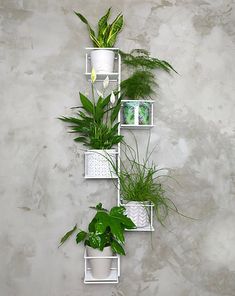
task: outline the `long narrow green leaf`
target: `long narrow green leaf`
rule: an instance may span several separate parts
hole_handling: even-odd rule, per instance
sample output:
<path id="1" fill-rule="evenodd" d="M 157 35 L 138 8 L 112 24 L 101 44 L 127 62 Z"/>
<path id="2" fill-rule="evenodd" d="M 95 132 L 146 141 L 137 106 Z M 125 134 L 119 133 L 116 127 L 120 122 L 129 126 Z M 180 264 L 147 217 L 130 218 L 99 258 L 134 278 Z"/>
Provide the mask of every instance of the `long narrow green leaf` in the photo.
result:
<path id="1" fill-rule="evenodd" d="M 95 35 L 95 33 L 93 29 L 91 27 L 89 23 L 85 17 L 81 14 L 77 12 L 74 11 L 75 14 L 79 17 L 82 22 L 86 24 L 89 32 L 90 37 L 93 42 L 94 46 L 100 47 L 100 44 Z"/>
<path id="2" fill-rule="evenodd" d="M 112 111 L 110 118 L 111 123 L 113 123 L 116 119 L 118 116 L 119 110 L 120 112 L 121 105 L 121 101 L 118 101 L 116 106 L 115 107 Z"/>
<path id="3" fill-rule="evenodd" d="M 109 30 L 109 34 L 107 40 L 107 44 L 109 47 L 113 47 L 114 43 L 115 44 L 118 33 L 120 32 L 123 26 L 123 15 L 119 14 L 116 18 L 111 25 Z"/>
<path id="4" fill-rule="evenodd" d="M 102 17 L 101 18 L 98 23 L 98 38 L 97 38 L 99 42 L 103 44 L 104 40 L 104 36 L 108 26 L 107 21 L 110 15 L 111 8 L 109 8 L 104 16 Z"/>
<path id="5" fill-rule="evenodd" d="M 81 102 L 84 109 L 89 113 L 94 115 L 94 107 L 90 100 L 81 93 L 79 93 Z"/>
<path id="6" fill-rule="evenodd" d="M 77 224 L 76 224 L 73 229 L 69 231 L 61 238 L 59 248 L 76 230 L 77 228 Z"/>
<path id="7" fill-rule="evenodd" d="M 77 137 L 73 140 L 76 142 L 80 142 L 83 143 L 87 145 L 89 142 L 88 142 L 86 137 Z"/>

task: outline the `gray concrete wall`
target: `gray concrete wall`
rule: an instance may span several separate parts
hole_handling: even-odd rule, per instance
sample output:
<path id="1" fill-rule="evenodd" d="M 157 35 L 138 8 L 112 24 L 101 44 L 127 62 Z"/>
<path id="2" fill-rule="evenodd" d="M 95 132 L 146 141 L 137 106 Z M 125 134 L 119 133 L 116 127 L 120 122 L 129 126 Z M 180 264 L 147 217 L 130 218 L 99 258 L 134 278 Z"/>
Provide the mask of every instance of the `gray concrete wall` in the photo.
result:
<path id="1" fill-rule="evenodd" d="M 0 129 L 1 133 L 0 198 L 0 296 L 137 296 L 235 296 L 235 247 L 234 158 L 234 103 L 235 59 L 234 45 L 235 23 L 234 0 L 169 0 L 123 1 L 0 0 L 1 24 L 0 58 L 1 76 Z M 126 24 L 117 44 L 124 50 L 143 47 L 151 51 L 152 55 L 170 61 L 180 74 L 170 76 L 161 72 L 158 76 L 159 88 L 155 106 L 155 127 L 152 132 L 152 143 L 158 145 L 153 157 L 159 166 L 170 167 L 179 184 L 174 183 L 172 197 L 182 212 L 198 219 L 197 221 L 171 216 L 165 229 L 158 225 L 152 237 L 146 233 L 128 233 L 127 238 L 127 257 L 123 257 L 120 284 L 111 286 L 86 286 L 82 283 L 83 271 L 83 247 L 68 242 L 63 248 L 57 249 L 58 238 L 76 222 L 84 228 L 88 219 L 93 213 L 87 208 L 101 199 L 107 207 L 115 204 L 115 190 L 110 181 L 86 181 L 83 177 L 83 153 L 80 146 L 73 142 L 65 127 L 56 117 L 66 113 L 70 107 L 78 104 L 78 91 L 85 91 L 88 87 L 84 78 L 84 48 L 90 44 L 86 28 L 71 11 L 80 9 L 93 24 L 110 5 L 116 13 L 120 11 L 124 13 Z M 137 139 L 145 139 L 146 135 L 140 132 Z"/>

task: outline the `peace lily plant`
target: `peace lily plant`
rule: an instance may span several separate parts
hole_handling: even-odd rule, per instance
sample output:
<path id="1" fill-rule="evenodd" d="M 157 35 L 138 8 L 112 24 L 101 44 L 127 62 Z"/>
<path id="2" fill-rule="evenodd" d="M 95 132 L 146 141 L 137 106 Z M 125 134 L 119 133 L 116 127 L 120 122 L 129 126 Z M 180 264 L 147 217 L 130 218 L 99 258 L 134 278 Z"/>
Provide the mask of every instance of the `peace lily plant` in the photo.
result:
<path id="1" fill-rule="evenodd" d="M 131 219 L 126 216 L 125 211 L 125 207 L 121 206 L 116 206 L 110 209 L 110 211 L 103 208 L 102 203 L 100 203 L 95 206 L 97 207 L 90 207 L 96 211 L 95 215 L 92 219 L 88 226 L 88 231 L 79 230 L 76 235 L 76 243 L 78 244 L 84 241 L 84 245 L 87 249 L 88 256 L 93 257 L 111 257 L 115 254 L 125 255 L 124 245 L 125 243 L 125 238 L 124 234 L 126 229 L 134 229 L 135 225 Z M 95 278 L 107 278 L 110 272 L 111 262 L 112 258 L 108 259 L 91 259 L 92 273 Z M 77 225 L 75 225 L 73 229 L 69 231 L 61 238 L 60 242 L 60 246 L 66 242 L 77 230 Z"/>
<path id="2" fill-rule="evenodd" d="M 86 152 L 85 163 L 86 170 L 85 173 L 85 177 L 102 177 L 106 178 L 115 177 L 114 171 L 112 174 L 112 169 L 107 158 L 116 163 L 117 153 L 113 147 L 123 140 L 123 136 L 118 134 L 119 122 L 116 122 L 121 105 L 121 98 L 117 99 L 113 91 L 107 96 L 104 95 L 109 83 L 108 76 L 103 83 L 103 92 L 96 91 L 99 96 L 97 100 L 95 98 L 95 91 L 96 89 L 94 85 L 97 77 L 94 68 L 91 74 L 91 82 L 92 98 L 90 99 L 82 93 L 79 93 L 82 106 L 72 108 L 74 109 L 78 109 L 76 117 L 67 117 L 63 116 L 58 119 L 70 124 L 70 133 L 79 134 L 73 140 L 81 143 L 91 149 Z"/>
<path id="3" fill-rule="evenodd" d="M 85 17 L 79 12 L 75 12 L 81 21 L 87 25 L 89 36 L 93 44 L 93 46 L 99 48 L 96 50 L 91 50 L 91 66 L 95 69 L 97 73 L 113 73 L 114 62 L 115 52 L 110 48 L 113 48 L 116 41 L 117 37 L 123 26 L 123 16 L 120 12 L 112 23 L 107 23 L 111 12 L 111 8 L 109 8 L 106 13 L 102 16 L 98 22 L 98 30 L 96 34 L 95 31 L 91 26 Z"/>

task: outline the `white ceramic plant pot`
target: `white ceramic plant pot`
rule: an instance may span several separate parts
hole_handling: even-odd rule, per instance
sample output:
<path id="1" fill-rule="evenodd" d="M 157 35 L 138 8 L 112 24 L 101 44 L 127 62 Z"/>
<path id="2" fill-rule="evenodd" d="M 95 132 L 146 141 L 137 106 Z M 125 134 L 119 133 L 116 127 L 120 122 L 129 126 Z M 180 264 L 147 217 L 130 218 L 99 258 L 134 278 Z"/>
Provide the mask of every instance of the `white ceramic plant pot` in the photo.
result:
<path id="1" fill-rule="evenodd" d="M 113 73 L 114 63 L 114 59 L 115 55 L 114 51 L 105 49 L 101 49 L 97 50 L 92 50 L 91 53 L 91 64 L 92 68 L 94 68 L 97 74 L 109 73 Z"/>
<path id="2" fill-rule="evenodd" d="M 151 109 L 152 107 L 150 103 L 146 101 L 131 100 L 123 102 L 122 111 L 122 118 L 123 118 L 122 122 L 127 125 L 136 125 L 134 126 L 143 125 L 147 125 L 151 124 Z"/>
<path id="3" fill-rule="evenodd" d="M 117 158 L 117 153 L 115 149 L 110 149 L 106 150 L 88 150 L 85 154 L 85 177 L 90 178 L 115 178 L 116 176 L 115 170 L 114 170 L 113 166 L 116 166 Z"/>
<path id="4" fill-rule="evenodd" d="M 126 209 L 126 214 L 135 224 L 137 228 L 143 228 L 149 226 L 150 222 L 149 213 L 149 207 L 146 206 L 145 208 L 144 203 L 132 201 L 124 205 Z"/>
<path id="5" fill-rule="evenodd" d="M 111 248 L 112 247 L 106 247 L 101 251 L 97 249 L 94 249 L 88 246 L 87 247 L 87 251 L 88 257 L 101 257 L 99 258 L 89 259 L 90 263 L 92 276 L 97 279 L 105 279 L 110 275 L 112 262 L 112 258 L 101 258 L 104 257 L 109 257 L 113 256 L 113 254 Z"/>

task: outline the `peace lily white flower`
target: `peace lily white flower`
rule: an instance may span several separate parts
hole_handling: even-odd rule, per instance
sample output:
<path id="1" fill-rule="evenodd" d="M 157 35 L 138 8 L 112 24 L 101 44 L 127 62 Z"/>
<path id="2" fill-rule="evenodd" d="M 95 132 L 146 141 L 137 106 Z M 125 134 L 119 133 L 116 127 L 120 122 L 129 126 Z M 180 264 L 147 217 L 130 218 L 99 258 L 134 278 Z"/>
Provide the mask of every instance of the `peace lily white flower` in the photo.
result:
<path id="1" fill-rule="evenodd" d="M 96 72 L 94 68 L 92 68 L 91 75 L 91 80 L 93 84 L 96 80 L 96 76 L 97 78 Z"/>
<path id="2" fill-rule="evenodd" d="M 115 103 L 116 98 L 115 97 L 115 93 L 114 95 L 113 90 L 110 97 L 110 103 L 113 104 Z"/>
<path id="3" fill-rule="evenodd" d="M 97 88 L 96 91 L 99 97 L 103 98 L 103 93 L 101 93 Z"/>
<path id="4" fill-rule="evenodd" d="M 109 77 L 107 76 L 103 82 L 103 88 L 106 89 L 109 85 Z"/>

